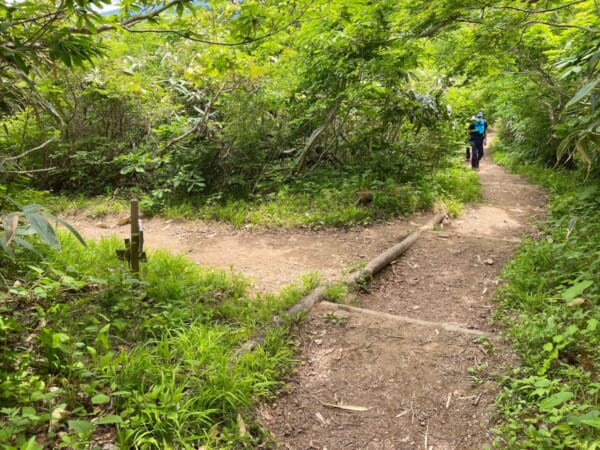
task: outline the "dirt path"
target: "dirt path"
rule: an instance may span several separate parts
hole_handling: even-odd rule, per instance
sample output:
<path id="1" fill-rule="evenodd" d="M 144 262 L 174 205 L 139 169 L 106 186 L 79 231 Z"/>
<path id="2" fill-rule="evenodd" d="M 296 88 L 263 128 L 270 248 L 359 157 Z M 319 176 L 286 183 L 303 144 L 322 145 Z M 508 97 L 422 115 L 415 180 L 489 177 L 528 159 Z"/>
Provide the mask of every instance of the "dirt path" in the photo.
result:
<path id="1" fill-rule="evenodd" d="M 238 230 L 226 225 L 196 221 L 174 221 L 157 218 L 143 220 L 145 247 L 151 249 L 163 249 L 184 254 L 200 265 L 241 272 L 252 280 L 257 291 L 276 291 L 283 286 L 299 279 L 301 275 L 313 272 L 320 273 L 324 280 L 340 280 L 343 273 L 356 269 L 361 262 L 365 262 L 402 239 L 418 225 L 414 222 L 400 220 L 367 228 L 361 228 L 347 231 L 327 230 L 318 231 L 302 230 Z M 119 217 L 104 217 L 100 219 L 91 219 L 78 215 L 66 218 L 86 238 L 96 238 L 117 235 L 124 239 L 130 235 L 130 225 L 118 226 Z M 426 218 L 416 217 L 411 220 L 425 222 Z"/>
<path id="2" fill-rule="evenodd" d="M 361 308 L 431 322 L 426 326 L 354 312 L 349 313 L 321 304 L 313 310 L 299 332 L 299 369 L 276 403 L 264 406 L 259 412 L 261 422 L 275 435 L 283 449 L 408 449 L 443 450 L 480 449 L 491 442 L 491 414 L 497 388 L 485 375 L 513 363 L 514 358 L 507 347 L 493 337 L 496 330 L 489 323 L 493 307 L 492 298 L 499 282 L 497 274 L 513 253 L 519 237 L 534 230 L 531 224 L 542 212 L 545 201 L 543 193 L 516 176 L 507 174 L 488 160 L 483 160 L 480 175 L 485 194 L 485 204 L 471 206 L 461 218 L 444 227 L 442 231 L 428 233 L 419 239 L 411 249 L 374 280 L 353 302 Z M 490 332 L 492 344 L 476 338 L 472 334 L 444 330 L 443 325 L 448 323 L 469 329 Z M 343 409 L 349 406 L 366 410 L 362 411 Z"/>
<path id="3" fill-rule="evenodd" d="M 480 449 L 491 442 L 491 410 L 497 386 L 482 379 L 484 373 L 497 370 L 514 360 L 509 350 L 493 338 L 491 345 L 465 332 L 446 331 L 438 322 L 495 334 L 489 322 L 493 309 L 492 298 L 499 282 L 498 273 L 514 252 L 519 237 L 534 230 L 531 223 L 542 214 L 545 201 L 543 193 L 516 176 L 508 174 L 485 158 L 479 175 L 484 188 L 485 203 L 469 207 L 463 216 L 437 231 L 425 233 L 409 251 L 383 272 L 362 292 L 350 300 L 355 306 L 392 315 L 385 319 L 358 312 L 346 312 L 321 304 L 312 310 L 298 332 L 298 359 L 302 362 L 279 400 L 258 410 L 259 419 L 272 433 L 283 449 L 305 450 L 310 449 L 423 449 L 427 450 Z M 326 280 L 336 280 L 398 242 L 429 219 L 417 217 L 350 231 L 272 231 L 242 230 L 196 221 L 181 222 L 152 219 L 144 222 L 146 248 L 161 248 L 186 254 L 198 264 L 223 268 L 243 273 L 254 280 L 256 290 L 273 291 L 309 272 L 319 272 Z M 104 218 L 101 222 L 74 216 L 70 220 L 87 238 L 119 234 L 122 238 L 129 234 L 129 227 L 116 225 L 118 218 Z M 394 320 L 395 315 L 430 322 L 425 326 Z"/>

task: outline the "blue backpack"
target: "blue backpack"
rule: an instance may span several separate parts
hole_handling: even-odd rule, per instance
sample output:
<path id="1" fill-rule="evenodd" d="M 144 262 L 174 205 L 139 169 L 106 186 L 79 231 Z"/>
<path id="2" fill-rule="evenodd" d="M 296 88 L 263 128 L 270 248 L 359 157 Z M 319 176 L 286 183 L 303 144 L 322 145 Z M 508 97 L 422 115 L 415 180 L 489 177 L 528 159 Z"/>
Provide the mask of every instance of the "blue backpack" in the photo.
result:
<path id="1" fill-rule="evenodd" d="M 485 119 L 480 119 L 474 123 L 474 127 L 477 132 L 482 135 L 484 134 L 486 127 L 486 123 Z"/>

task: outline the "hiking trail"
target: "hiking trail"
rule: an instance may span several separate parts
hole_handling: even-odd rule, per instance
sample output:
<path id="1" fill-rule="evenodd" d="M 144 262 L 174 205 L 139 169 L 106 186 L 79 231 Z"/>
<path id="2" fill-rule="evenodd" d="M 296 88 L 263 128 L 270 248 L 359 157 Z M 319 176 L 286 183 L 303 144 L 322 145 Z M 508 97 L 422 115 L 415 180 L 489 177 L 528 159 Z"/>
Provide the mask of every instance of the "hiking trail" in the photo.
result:
<path id="1" fill-rule="evenodd" d="M 537 232 L 533 223 L 544 214 L 545 196 L 541 188 L 527 184 L 520 176 L 508 174 L 485 156 L 479 174 L 484 193 L 484 203 L 469 205 L 462 216 L 422 235 L 408 251 L 374 278 L 365 291 L 353 295 L 346 310 L 326 302 L 315 305 L 297 332 L 299 366 L 276 402 L 258 407 L 258 419 L 273 434 L 283 449 L 306 450 L 371 449 L 420 449 L 431 450 L 480 449 L 493 440 L 491 413 L 498 386 L 481 378 L 486 373 L 514 364 L 516 359 L 489 321 L 494 310 L 493 296 L 501 280 L 497 279 L 502 266 L 509 261 L 521 236 Z M 155 218 L 144 221 L 145 248 L 182 252 L 198 264 L 240 272 L 254 280 L 254 291 L 275 291 L 308 272 L 319 272 L 326 281 L 335 281 L 398 242 L 428 220 L 428 216 L 416 216 L 348 231 L 328 230 L 237 230 L 229 226 L 195 221 L 178 221 Z M 124 238 L 129 234 L 129 226 L 117 226 L 117 217 L 94 220 L 75 215 L 68 219 L 87 239 L 117 234 Z M 480 337 L 480 333 L 489 334 L 490 340 Z"/>

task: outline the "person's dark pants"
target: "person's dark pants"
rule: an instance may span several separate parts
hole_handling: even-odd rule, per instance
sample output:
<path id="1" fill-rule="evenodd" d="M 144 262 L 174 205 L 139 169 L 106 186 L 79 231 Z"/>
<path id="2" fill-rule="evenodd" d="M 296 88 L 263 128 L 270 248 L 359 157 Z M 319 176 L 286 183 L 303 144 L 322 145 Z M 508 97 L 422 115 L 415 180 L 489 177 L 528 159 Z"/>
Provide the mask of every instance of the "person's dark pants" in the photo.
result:
<path id="1" fill-rule="evenodd" d="M 481 137 L 472 137 L 471 141 L 472 147 L 471 164 L 472 168 L 479 168 L 479 162 L 484 154 L 483 136 Z"/>

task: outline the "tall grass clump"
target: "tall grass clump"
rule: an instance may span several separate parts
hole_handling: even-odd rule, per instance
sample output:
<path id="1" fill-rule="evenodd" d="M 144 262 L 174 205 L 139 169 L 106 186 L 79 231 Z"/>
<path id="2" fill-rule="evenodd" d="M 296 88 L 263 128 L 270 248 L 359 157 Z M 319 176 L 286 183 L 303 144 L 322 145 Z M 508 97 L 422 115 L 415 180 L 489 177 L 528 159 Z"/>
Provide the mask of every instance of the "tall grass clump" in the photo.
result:
<path id="1" fill-rule="evenodd" d="M 550 192 L 549 218 L 539 224 L 540 234 L 538 238 L 525 240 L 516 257 L 503 269 L 502 278 L 507 281 L 498 293 L 499 309 L 496 316 L 505 325 L 523 364 L 502 379 L 503 390 L 496 400 L 500 418 L 495 445 L 502 448 L 594 449 L 600 444 L 600 281 L 600 189 L 596 183 L 582 183 L 583 177 L 573 171 L 559 171 L 517 164 L 520 173 L 543 184 Z M 494 155 L 497 160 L 511 164 L 511 155 L 505 152 Z"/>
<path id="2" fill-rule="evenodd" d="M 63 253 L 42 250 L 24 264 L 16 260 L 0 269 L 9 289 L 0 293 L 2 351 L 0 358 L 0 442 L 3 448 L 92 448 L 108 438 L 122 448 L 166 449 L 173 448 L 256 448 L 265 438 L 260 428 L 253 422 L 251 408 L 258 401 L 272 395 L 293 364 L 293 351 L 285 327 L 270 330 L 263 345 L 255 351 L 241 354 L 238 349 L 248 339 L 271 323 L 273 317 L 294 303 L 318 282 L 313 275 L 285 288 L 279 295 L 248 295 L 246 280 L 233 273 L 202 268 L 185 258 L 161 252 L 152 252 L 139 277 L 133 276 L 116 256 L 116 249 L 122 246 L 116 238 L 93 241 L 83 248 L 72 236 L 61 236 Z"/>

